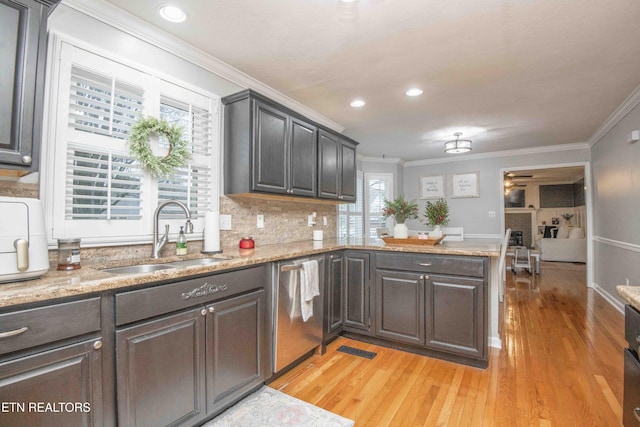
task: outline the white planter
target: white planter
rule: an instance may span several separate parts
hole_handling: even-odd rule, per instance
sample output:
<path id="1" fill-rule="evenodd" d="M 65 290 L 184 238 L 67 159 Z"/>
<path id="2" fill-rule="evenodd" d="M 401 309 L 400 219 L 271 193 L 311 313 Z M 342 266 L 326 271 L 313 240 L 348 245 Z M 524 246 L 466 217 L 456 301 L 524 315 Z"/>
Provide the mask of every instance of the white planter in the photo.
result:
<path id="1" fill-rule="evenodd" d="M 435 227 L 434 225 L 434 230 L 429 232 L 429 237 L 432 238 L 441 238 L 443 233 L 440 225 L 436 225 Z"/>
<path id="2" fill-rule="evenodd" d="M 396 224 L 394 227 L 394 238 L 407 238 L 408 236 L 408 227 L 403 223 L 401 224 Z"/>

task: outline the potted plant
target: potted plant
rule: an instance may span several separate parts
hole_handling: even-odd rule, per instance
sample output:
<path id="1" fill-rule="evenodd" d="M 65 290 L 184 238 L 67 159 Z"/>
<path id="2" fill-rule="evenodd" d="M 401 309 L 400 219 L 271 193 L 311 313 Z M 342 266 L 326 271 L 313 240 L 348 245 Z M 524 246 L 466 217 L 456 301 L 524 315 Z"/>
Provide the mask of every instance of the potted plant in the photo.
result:
<path id="1" fill-rule="evenodd" d="M 402 194 L 392 201 L 385 199 L 384 202 L 384 207 L 382 210 L 383 216 L 386 218 L 393 217 L 396 223 L 394 227 L 394 238 L 408 238 L 408 229 L 404 222 L 408 219 L 414 219 L 418 217 L 418 206 L 415 200 L 407 201 Z"/>
<path id="2" fill-rule="evenodd" d="M 425 206 L 424 216 L 425 216 L 427 225 L 434 226 L 434 231 L 430 233 L 430 236 L 441 237 L 442 233 L 441 226 L 446 226 L 449 221 L 449 210 L 448 205 L 445 199 L 440 199 L 434 202 L 428 201 Z"/>

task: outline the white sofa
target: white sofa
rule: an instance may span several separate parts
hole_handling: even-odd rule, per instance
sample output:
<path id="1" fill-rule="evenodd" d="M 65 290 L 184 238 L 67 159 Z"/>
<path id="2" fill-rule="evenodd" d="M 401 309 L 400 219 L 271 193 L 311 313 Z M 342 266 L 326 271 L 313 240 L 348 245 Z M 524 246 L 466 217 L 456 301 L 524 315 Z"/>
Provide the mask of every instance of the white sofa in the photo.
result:
<path id="1" fill-rule="evenodd" d="M 574 228 L 560 227 L 557 237 L 548 238 L 536 237 L 536 249 L 540 250 L 541 254 L 540 259 L 546 261 L 579 262 L 586 263 L 587 251 L 586 239 L 584 237 L 584 231 L 580 228 Z"/>

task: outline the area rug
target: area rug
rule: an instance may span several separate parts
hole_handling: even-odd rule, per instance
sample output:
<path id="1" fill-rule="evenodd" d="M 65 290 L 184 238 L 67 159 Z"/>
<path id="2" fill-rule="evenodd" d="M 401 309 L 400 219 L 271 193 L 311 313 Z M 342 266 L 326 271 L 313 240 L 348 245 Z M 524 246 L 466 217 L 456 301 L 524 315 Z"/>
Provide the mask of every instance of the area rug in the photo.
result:
<path id="1" fill-rule="evenodd" d="M 205 423 L 202 427 L 274 427 L 278 426 L 299 427 L 349 427 L 354 425 L 353 421 L 337 415 L 308 403 L 285 394 L 269 387 L 264 386 L 257 391 L 250 395 L 209 422 Z"/>

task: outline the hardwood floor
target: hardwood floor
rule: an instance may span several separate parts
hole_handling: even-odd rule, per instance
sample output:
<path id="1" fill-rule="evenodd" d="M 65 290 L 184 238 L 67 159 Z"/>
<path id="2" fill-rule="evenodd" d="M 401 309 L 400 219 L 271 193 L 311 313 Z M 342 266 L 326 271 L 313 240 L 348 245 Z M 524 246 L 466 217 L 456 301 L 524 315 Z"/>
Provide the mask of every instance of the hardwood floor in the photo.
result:
<path id="1" fill-rule="evenodd" d="M 624 325 L 623 316 L 594 291 L 585 287 L 585 272 L 543 268 L 541 276 L 530 276 L 523 272 L 516 276 L 508 274 L 507 293 L 504 309 L 503 350 L 491 349 L 489 368 L 485 370 L 469 367 L 342 338 L 331 343 L 325 355 L 312 357 L 272 383 L 271 387 L 356 421 L 356 426 L 509 426 L 620 426 L 622 418 Z M 342 344 L 377 353 L 373 361 L 335 351 Z"/>

